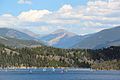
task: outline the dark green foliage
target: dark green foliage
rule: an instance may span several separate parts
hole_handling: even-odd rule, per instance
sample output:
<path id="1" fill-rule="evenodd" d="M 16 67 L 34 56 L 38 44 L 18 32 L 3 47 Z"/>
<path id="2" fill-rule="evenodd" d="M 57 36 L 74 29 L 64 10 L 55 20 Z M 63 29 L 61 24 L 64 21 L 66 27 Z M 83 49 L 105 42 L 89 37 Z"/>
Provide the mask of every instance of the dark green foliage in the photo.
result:
<path id="1" fill-rule="evenodd" d="M 104 69 L 120 69 L 120 47 L 112 47 L 114 46 L 107 48 L 95 50 L 85 49 L 62 49 L 50 47 L 43 46 L 41 47 L 28 48 L 12 49 L 7 47 L 3 45 L 0 45 L 0 67 L 4 67 L 2 68 L 9 67 L 42 67 L 78 67 L 87 68 Z"/>

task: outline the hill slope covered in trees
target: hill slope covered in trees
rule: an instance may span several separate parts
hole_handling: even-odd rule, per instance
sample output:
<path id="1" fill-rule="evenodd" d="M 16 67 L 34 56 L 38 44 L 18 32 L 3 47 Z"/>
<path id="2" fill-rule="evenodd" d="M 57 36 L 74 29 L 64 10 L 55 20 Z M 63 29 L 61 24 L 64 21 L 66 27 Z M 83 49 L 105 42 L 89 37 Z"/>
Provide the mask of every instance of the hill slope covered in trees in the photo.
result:
<path id="1" fill-rule="evenodd" d="M 101 49 L 96 50 L 84 49 L 62 49 L 50 47 L 42 46 L 43 47 L 30 48 L 12 49 L 3 45 L 0 45 L 0 67 L 4 68 L 7 67 L 39 67 L 37 68 L 42 67 L 79 67 L 86 68 L 103 69 L 120 69 L 120 47 L 112 47 Z"/>

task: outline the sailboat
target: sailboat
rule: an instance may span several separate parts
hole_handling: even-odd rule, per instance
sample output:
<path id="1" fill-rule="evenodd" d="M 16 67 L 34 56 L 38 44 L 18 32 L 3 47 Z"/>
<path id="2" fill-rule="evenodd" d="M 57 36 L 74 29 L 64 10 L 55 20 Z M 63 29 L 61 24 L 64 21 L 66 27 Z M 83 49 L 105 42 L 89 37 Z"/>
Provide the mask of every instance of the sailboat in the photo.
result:
<path id="1" fill-rule="evenodd" d="M 55 68 L 53 67 L 52 66 L 52 71 L 56 72 L 55 71 Z"/>
<path id="2" fill-rule="evenodd" d="M 32 70 L 29 70 L 30 73 L 32 73 Z"/>
<path id="3" fill-rule="evenodd" d="M 43 72 L 47 71 L 46 70 L 46 68 L 43 68 Z"/>

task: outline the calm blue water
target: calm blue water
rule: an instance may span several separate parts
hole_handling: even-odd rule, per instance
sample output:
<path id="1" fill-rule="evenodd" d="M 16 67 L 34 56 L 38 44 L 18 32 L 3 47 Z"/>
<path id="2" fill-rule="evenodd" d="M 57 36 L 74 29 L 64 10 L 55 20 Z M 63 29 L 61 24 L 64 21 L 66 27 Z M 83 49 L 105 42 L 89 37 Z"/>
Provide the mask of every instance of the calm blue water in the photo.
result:
<path id="1" fill-rule="evenodd" d="M 66 71 L 68 72 L 64 71 L 58 69 L 55 71 L 54 71 L 50 69 L 47 70 L 43 72 L 43 70 L 39 69 L 33 69 L 29 70 L 23 69 L 20 69 L 16 70 L 12 71 L 14 70 L 8 70 L 0 71 L 0 80 L 120 80 L 120 71 Z"/>

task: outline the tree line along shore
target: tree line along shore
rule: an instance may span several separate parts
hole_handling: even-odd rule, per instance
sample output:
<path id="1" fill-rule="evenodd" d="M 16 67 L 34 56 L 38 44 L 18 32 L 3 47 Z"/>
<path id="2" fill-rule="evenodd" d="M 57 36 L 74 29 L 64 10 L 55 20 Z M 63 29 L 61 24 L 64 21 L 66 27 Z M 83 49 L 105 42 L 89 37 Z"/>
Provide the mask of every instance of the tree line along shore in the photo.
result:
<path id="1" fill-rule="evenodd" d="M 22 48 L 13 48 L 0 44 L 0 67 L 2 68 L 17 67 L 15 68 L 30 67 L 40 68 L 43 67 L 56 67 L 54 68 L 62 67 L 66 67 L 83 68 L 90 68 L 100 70 L 120 70 L 120 46 L 113 46 L 106 48 L 93 50 L 89 49 L 63 49 L 51 47 L 44 46 L 31 48 L 26 48 L 28 47 Z"/>

